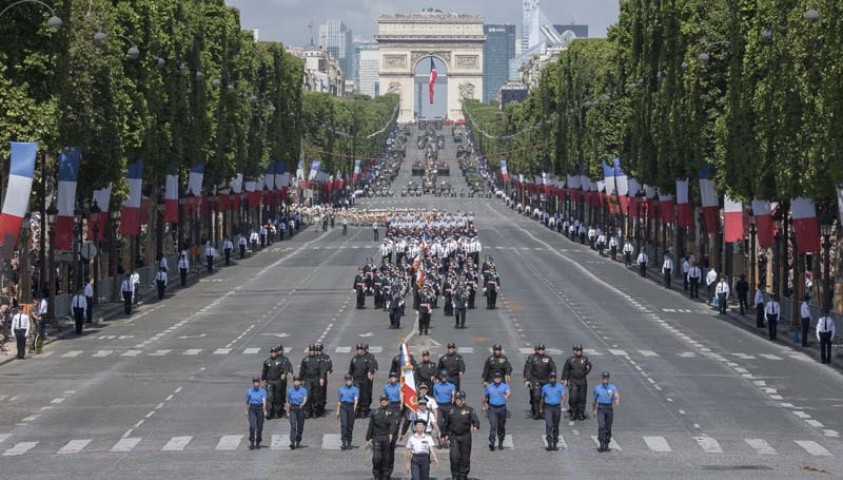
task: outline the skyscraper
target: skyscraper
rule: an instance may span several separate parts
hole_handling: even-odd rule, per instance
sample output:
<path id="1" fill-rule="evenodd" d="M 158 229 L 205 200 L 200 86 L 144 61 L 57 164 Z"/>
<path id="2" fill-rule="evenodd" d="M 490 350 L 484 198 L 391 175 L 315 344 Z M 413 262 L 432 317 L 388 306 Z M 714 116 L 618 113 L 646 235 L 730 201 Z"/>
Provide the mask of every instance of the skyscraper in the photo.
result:
<path id="1" fill-rule="evenodd" d="M 589 25 L 571 24 L 554 24 L 553 27 L 560 35 L 569 30 L 575 34 L 577 38 L 588 38 L 589 34 Z"/>
<path id="2" fill-rule="evenodd" d="M 373 39 L 355 41 L 355 57 L 356 61 L 355 70 L 356 77 L 354 80 L 360 94 L 367 95 L 373 97 L 380 96 L 379 79 L 381 56 L 377 41 Z"/>
<path id="3" fill-rule="evenodd" d="M 521 37 L 520 41 L 521 47 L 521 53 L 526 52 L 534 45 L 531 42 L 531 33 L 534 37 L 532 40 L 535 40 L 536 34 L 534 30 L 538 31 L 538 15 L 540 11 L 540 0 L 522 0 L 522 12 Z"/>
<path id="4" fill-rule="evenodd" d="M 497 98 L 499 89 L 505 84 L 509 77 L 509 61 L 515 57 L 516 33 L 516 28 L 514 24 L 488 24 L 483 26 L 486 39 L 484 50 L 484 77 L 483 102 L 488 103 Z"/>
<path id="5" fill-rule="evenodd" d="M 329 20 L 319 26 L 319 44 L 326 50 L 339 62 L 341 70 L 346 78 L 353 78 L 354 74 L 354 53 L 352 39 L 352 31 L 345 26 L 340 20 Z"/>

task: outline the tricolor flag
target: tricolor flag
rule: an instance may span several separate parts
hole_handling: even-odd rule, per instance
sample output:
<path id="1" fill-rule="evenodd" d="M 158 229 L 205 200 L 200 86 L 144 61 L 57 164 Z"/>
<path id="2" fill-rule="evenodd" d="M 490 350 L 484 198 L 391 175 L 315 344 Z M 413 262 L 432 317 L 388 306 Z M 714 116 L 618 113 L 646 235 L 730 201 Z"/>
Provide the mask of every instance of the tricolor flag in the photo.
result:
<path id="1" fill-rule="evenodd" d="M 246 195 L 249 203 L 249 207 L 253 208 L 259 205 L 261 192 L 257 190 L 257 181 L 250 180 L 244 182 Z"/>
<path id="2" fill-rule="evenodd" d="M 166 175 L 165 182 L 165 189 L 164 200 L 165 198 L 164 222 L 169 223 L 177 223 L 179 219 L 178 199 L 178 184 L 179 178 L 178 174 Z"/>
<path id="3" fill-rule="evenodd" d="M 816 214 L 816 210 L 813 200 L 804 197 L 800 197 L 791 200 L 791 212 L 793 227 L 795 234 L 796 245 L 798 254 L 815 253 L 820 251 L 820 243 L 819 224 Z"/>
<path id="4" fill-rule="evenodd" d="M 304 167 L 303 160 L 300 160 L 298 163 L 296 175 L 296 179 L 299 184 L 299 188 L 304 189 L 306 188 L 305 182 L 304 171 Z"/>
<path id="5" fill-rule="evenodd" d="M 403 405 L 415 412 L 418 406 L 416 385 L 415 384 L 414 373 L 411 361 L 408 347 L 406 343 L 400 344 L 400 363 L 401 373 L 400 377 L 401 393 L 403 401 Z"/>
<path id="6" fill-rule="evenodd" d="M 675 201 L 673 195 L 658 193 L 659 197 L 660 207 L 660 211 L 662 222 L 666 224 L 671 224 L 675 223 Z"/>
<path id="7" fill-rule="evenodd" d="M 341 171 L 338 170 L 334 181 L 334 188 L 337 190 L 342 190 L 344 182 L 344 180 Z"/>
<path id="8" fill-rule="evenodd" d="M 771 203 L 766 200 L 760 200 L 756 199 L 751 202 L 752 209 L 752 213 L 755 219 L 758 245 L 762 248 L 771 248 L 774 244 L 774 232 L 772 220 L 772 210 Z"/>
<path id="9" fill-rule="evenodd" d="M 429 101 L 431 105 L 434 104 L 434 88 L 436 80 L 438 75 L 433 58 L 434 57 L 430 57 L 430 69 L 429 92 Z"/>
<path id="10" fill-rule="evenodd" d="M 76 199 L 75 197 L 81 156 L 81 150 L 77 147 L 68 147 L 63 150 L 59 159 L 58 184 L 56 204 L 58 211 L 55 230 L 55 248 L 60 251 L 70 251 L 73 247 Z"/>
<path id="11" fill-rule="evenodd" d="M 232 202 L 232 208 L 235 210 L 240 210 L 241 196 L 243 192 L 243 173 L 237 173 L 234 178 L 230 182 L 230 189 L 233 190 L 234 194 Z"/>
<path id="12" fill-rule="evenodd" d="M 631 217 L 638 217 L 639 214 L 638 209 L 638 200 L 637 196 L 640 190 L 640 186 L 637 180 L 633 178 L 628 178 L 628 188 L 626 197 L 628 198 L 628 212 Z"/>
<path id="13" fill-rule="evenodd" d="M 134 163 L 128 165 L 127 170 L 127 181 L 129 185 L 129 194 L 128 199 L 124 200 L 121 214 L 120 233 L 124 236 L 134 236 L 140 234 L 140 215 L 142 195 L 143 159 L 141 158 Z"/>
<path id="14" fill-rule="evenodd" d="M 22 221 L 28 209 L 37 151 L 37 142 L 11 142 L 11 160 L 8 184 L 0 217 L 0 243 L 5 244 L 9 240 L 16 243 L 18 238 Z"/>
<path id="15" fill-rule="evenodd" d="M 627 214 L 629 209 L 628 204 L 629 184 L 628 179 L 624 171 L 622 170 L 619 158 L 614 158 L 614 170 L 616 191 L 620 202 L 620 206 L 622 214 Z"/>
<path id="16" fill-rule="evenodd" d="M 202 193 L 202 188 L 204 176 L 204 164 L 199 164 L 190 169 L 189 175 L 188 182 L 188 187 L 189 191 L 192 191 L 195 196 L 199 197 Z"/>
<path id="17" fill-rule="evenodd" d="M 692 220 L 691 210 L 688 197 L 688 179 L 676 179 L 676 194 L 677 216 L 677 226 L 680 228 L 691 228 Z"/>
<path id="18" fill-rule="evenodd" d="M 645 200 L 646 214 L 648 218 L 652 218 L 654 214 L 654 208 L 657 194 L 656 193 L 656 189 L 644 183 L 643 188 L 645 195 Z"/>
<path id="19" fill-rule="evenodd" d="M 704 223 L 704 232 L 707 234 L 714 234 L 719 232 L 719 199 L 716 192 L 713 177 L 713 168 L 706 166 L 699 171 L 699 184 Z"/>
<path id="20" fill-rule="evenodd" d="M 734 200 L 728 196 L 724 197 L 724 214 L 725 220 L 724 243 L 735 243 L 742 242 L 744 238 L 743 223 L 743 206 L 742 202 Z"/>
<path id="21" fill-rule="evenodd" d="M 504 182 L 508 182 L 509 180 L 509 175 L 507 165 L 507 161 L 505 160 L 500 160 L 501 177 Z"/>
<path id="22" fill-rule="evenodd" d="M 360 174 L 361 170 L 361 160 L 360 159 L 354 161 L 353 180 L 355 183 L 359 181 Z"/>
<path id="23" fill-rule="evenodd" d="M 274 175 L 275 191 L 275 198 L 278 200 L 282 199 L 288 184 L 283 183 L 284 177 L 286 170 L 285 162 L 282 160 L 277 160 L 275 163 Z"/>
<path id="24" fill-rule="evenodd" d="M 307 181 L 307 188 L 309 188 L 314 180 L 316 180 L 319 173 L 319 169 L 320 161 L 318 160 L 313 160 Z"/>
<path id="25" fill-rule="evenodd" d="M 110 202 L 112 191 L 112 184 L 110 184 L 105 188 L 93 191 L 93 202 L 96 203 L 101 212 L 99 216 L 99 220 L 96 232 L 96 241 L 103 241 L 105 237 L 107 225 L 107 220 L 109 216 Z M 89 229 L 88 238 L 93 240 L 94 236 L 93 225 L 89 223 Z"/>

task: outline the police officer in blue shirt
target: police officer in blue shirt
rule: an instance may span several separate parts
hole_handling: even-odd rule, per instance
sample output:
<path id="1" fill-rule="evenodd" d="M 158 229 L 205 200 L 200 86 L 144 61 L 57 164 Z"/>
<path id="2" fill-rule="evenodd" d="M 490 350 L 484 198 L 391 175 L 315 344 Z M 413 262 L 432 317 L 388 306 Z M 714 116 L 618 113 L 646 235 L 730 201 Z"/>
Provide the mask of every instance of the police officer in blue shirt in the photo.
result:
<path id="1" fill-rule="evenodd" d="M 592 406 L 593 413 L 597 415 L 598 423 L 599 427 L 598 432 L 598 438 L 600 445 L 597 451 L 604 452 L 608 452 L 611 439 L 611 431 L 613 420 L 613 407 L 620 405 L 620 396 L 616 386 L 609 382 L 609 372 L 603 372 L 601 376 L 602 378 L 602 383 L 594 388 L 593 393 L 594 400 Z"/>
<path id="2" fill-rule="evenodd" d="M 352 435 L 357 411 L 360 393 L 358 388 L 353 385 L 353 379 L 352 375 L 345 375 L 345 384 L 340 388 L 338 393 L 337 416 L 341 422 L 341 436 L 342 444 L 341 449 L 346 450 L 351 448 Z"/>
<path id="3" fill-rule="evenodd" d="M 261 379 L 255 376 L 252 381 L 252 387 L 247 389 L 245 397 L 246 403 L 246 413 L 249 420 L 249 450 L 259 449 L 262 441 L 262 432 L 264 420 L 266 412 L 266 390 L 261 387 Z"/>
<path id="4" fill-rule="evenodd" d="M 383 394 L 387 396 L 389 401 L 389 408 L 394 412 L 394 420 L 395 424 L 392 436 L 393 447 L 396 441 L 397 442 L 400 425 L 402 405 L 401 398 L 401 387 L 398 381 L 398 373 L 393 371 L 389 375 L 389 382 L 383 387 Z"/>
<path id="5" fill-rule="evenodd" d="M 293 377 L 293 386 L 287 391 L 287 412 L 290 423 L 290 449 L 300 448 L 303 429 L 304 429 L 305 415 L 304 409 L 309 399 L 308 390 L 302 386 L 302 380 L 300 376 Z"/>
<path id="6" fill-rule="evenodd" d="M 438 406 L 439 417 L 437 420 L 441 426 L 444 418 L 453 402 L 456 391 L 456 388 L 454 384 L 448 381 L 448 376 L 447 372 L 443 370 L 440 374 L 438 382 L 433 385 L 433 394 Z"/>
<path id="7" fill-rule="evenodd" d="M 549 374 L 549 382 L 542 387 L 541 394 L 541 402 L 540 413 L 544 414 L 546 426 L 547 451 L 553 451 L 558 450 L 559 426 L 561 418 L 562 404 L 566 403 L 568 398 L 566 387 L 557 381 L 557 375 L 555 371 Z"/>
<path id="8" fill-rule="evenodd" d="M 497 449 L 503 450 L 503 444 L 506 433 L 507 401 L 511 394 L 511 390 L 508 384 L 502 382 L 502 373 L 497 371 L 492 374 L 493 382 L 487 385 L 484 391 L 484 399 L 482 409 L 484 411 L 488 410 L 487 416 L 490 423 L 489 444 L 490 451 L 495 451 L 495 439 L 497 436 Z"/>

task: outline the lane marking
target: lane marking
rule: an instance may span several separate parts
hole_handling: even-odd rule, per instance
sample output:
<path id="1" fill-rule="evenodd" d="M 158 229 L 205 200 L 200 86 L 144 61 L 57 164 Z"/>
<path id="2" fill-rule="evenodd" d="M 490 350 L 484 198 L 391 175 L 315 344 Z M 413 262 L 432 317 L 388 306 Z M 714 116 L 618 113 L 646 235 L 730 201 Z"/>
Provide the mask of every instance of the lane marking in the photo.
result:
<path id="1" fill-rule="evenodd" d="M 189 444 L 193 437 L 191 436 L 175 436 L 177 437 L 172 437 L 164 447 L 162 447 L 161 451 L 182 451 Z"/>
<path id="2" fill-rule="evenodd" d="M 110 450 L 110 452 L 120 453 L 124 453 L 131 452 L 140 442 L 142 438 L 136 437 L 121 438 Z"/>
<path id="3" fill-rule="evenodd" d="M 6 450 L 3 454 L 3 456 L 17 456 L 22 455 L 26 453 L 30 450 L 37 446 L 39 442 L 20 442 L 10 449 Z"/>
<path id="4" fill-rule="evenodd" d="M 762 439 L 745 439 L 745 442 L 759 455 L 777 455 L 776 451 L 773 447 L 768 444 L 768 442 Z"/>
<path id="5" fill-rule="evenodd" d="M 798 440 L 793 441 L 801 447 L 808 453 L 813 456 L 831 456 L 831 454 L 825 447 L 814 441 Z"/>
<path id="6" fill-rule="evenodd" d="M 83 449 L 93 440 L 91 439 L 81 439 L 77 440 L 71 440 L 63 447 L 56 453 L 60 454 L 71 454 L 80 452 Z"/>
<path id="7" fill-rule="evenodd" d="M 236 450 L 238 447 L 244 436 L 242 435 L 226 435 L 221 437 L 215 449 L 218 450 Z"/>
<path id="8" fill-rule="evenodd" d="M 665 438 L 660 436 L 644 436 L 643 439 L 646 444 L 651 451 L 658 453 L 670 453 L 672 450 Z"/>
<path id="9" fill-rule="evenodd" d="M 711 453 L 718 454 L 723 453 L 723 449 L 717 440 L 711 437 L 705 436 L 701 436 L 697 437 L 694 437 L 695 440 L 703 450 L 706 453 Z"/>
<path id="10" fill-rule="evenodd" d="M 611 450 L 622 451 L 622 449 L 613 437 L 610 441 L 610 442 L 609 446 Z M 600 446 L 598 438 L 596 435 L 592 435 L 591 437 L 595 445 L 599 447 Z"/>

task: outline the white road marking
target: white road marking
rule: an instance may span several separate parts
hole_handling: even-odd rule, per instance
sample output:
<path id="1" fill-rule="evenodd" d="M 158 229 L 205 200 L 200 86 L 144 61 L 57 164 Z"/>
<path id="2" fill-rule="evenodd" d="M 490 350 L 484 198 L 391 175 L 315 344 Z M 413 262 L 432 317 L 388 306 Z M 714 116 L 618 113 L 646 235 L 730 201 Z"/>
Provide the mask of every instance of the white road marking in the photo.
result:
<path id="1" fill-rule="evenodd" d="M 71 454 L 80 452 L 83 449 L 93 440 L 91 439 L 80 439 L 78 440 L 71 440 L 56 453 L 61 454 Z"/>
<path id="2" fill-rule="evenodd" d="M 0 434 L 0 443 L 2 443 L 10 437 L 12 435 L 7 433 L 8 434 Z"/>
<path id="3" fill-rule="evenodd" d="M 811 416 L 803 411 L 793 411 L 792 413 L 796 416 L 801 419 L 807 419 L 811 418 Z"/>
<path id="4" fill-rule="evenodd" d="M 22 455 L 26 453 L 33 448 L 38 445 L 39 442 L 20 442 L 10 449 L 6 450 L 3 454 L 3 456 L 17 456 Z"/>
<path id="5" fill-rule="evenodd" d="M 82 354 L 84 352 L 77 350 L 73 350 L 61 355 L 61 358 L 75 358 Z"/>
<path id="6" fill-rule="evenodd" d="M 619 445 L 614 438 L 610 440 L 610 442 L 609 446 L 611 450 L 619 451 L 623 451 Z M 599 446 L 599 441 L 597 436 L 596 435 L 592 435 L 591 437 L 595 445 Z"/>
<path id="7" fill-rule="evenodd" d="M 30 422 L 35 420 L 41 416 L 37 414 L 33 415 L 31 415 L 26 417 L 22 419 L 22 422 Z"/>
<path id="8" fill-rule="evenodd" d="M 369 352 L 375 354 L 384 352 L 383 351 L 383 347 L 379 346 L 372 346 L 369 348 Z"/>
<path id="9" fill-rule="evenodd" d="M 777 451 L 764 440 L 762 439 L 745 439 L 746 443 L 755 450 L 756 454 L 761 455 L 777 455 Z"/>
<path id="10" fill-rule="evenodd" d="M 503 445 L 505 449 L 515 449 L 514 445 L 513 438 L 511 434 L 507 434 L 504 439 Z"/>
<path id="11" fill-rule="evenodd" d="M 337 347 L 335 351 L 336 353 L 343 354 L 347 354 L 351 352 L 351 347 L 349 346 L 345 346 L 347 347 Z"/>
<path id="12" fill-rule="evenodd" d="M 221 437 L 215 449 L 218 450 L 236 450 L 242 440 L 243 435 L 226 435 Z"/>
<path id="13" fill-rule="evenodd" d="M 110 452 L 131 452 L 140 442 L 142 438 L 136 437 L 127 437 L 119 440 L 110 450 Z"/>
<path id="14" fill-rule="evenodd" d="M 341 444 L 341 434 L 323 434 L 322 443 L 322 450 L 340 450 Z"/>
<path id="15" fill-rule="evenodd" d="M 824 426 L 822 423 L 814 419 L 808 419 L 810 420 L 806 420 L 806 423 L 816 428 L 823 428 Z"/>
<path id="16" fill-rule="evenodd" d="M 164 356 L 170 353 L 172 351 L 168 349 L 164 349 L 166 350 L 156 350 L 155 352 L 148 354 L 151 356 Z"/>
<path id="17" fill-rule="evenodd" d="M 54 399 L 49 403 L 54 404 L 58 404 L 62 403 L 65 399 L 66 398 L 60 397 Z"/>
<path id="18" fill-rule="evenodd" d="M 627 352 L 623 350 L 611 349 L 609 349 L 609 352 L 614 355 L 619 356 L 628 356 Z"/>
<path id="19" fill-rule="evenodd" d="M 187 355 L 192 356 L 198 355 L 202 350 L 203 349 L 189 349 L 184 352 L 183 351 L 183 355 Z"/>
<path id="20" fill-rule="evenodd" d="M 277 450 L 281 449 L 285 447 L 285 443 L 287 436 L 276 434 L 272 434 L 271 439 L 270 448 L 273 450 Z"/>
<path id="21" fill-rule="evenodd" d="M 695 440 L 703 450 L 704 452 L 709 453 L 723 453 L 723 449 L 717 440 L 713 438 L 706 436 L 701 436 L 699 437 L 694 437 Z"/>
<path id="22" fill-rule="evenodd" d="M 121 355 L 123 357 L 136 357 L 142 353 L 142 351 L 140 350 L 128 350 Z"/>
<path id="23" fill-rule="evenodd" d="M 694 352 L 681 352 L 680 354 L 679 352 L 679 357 L 684 358 L 694 358 L 696 357 L 696 353 Z"/>
<path id="24" fill-rule="evenodd" d="M 603 356 L 604 354 L 595 350 L 591 349 L 584 349 L 584 355 L 591 356 Z"/>
<path id="25" fill-rule="evenodd" d="M 783 360 L 782 358 L 776 355 L 772 354 L 759 354 L 760 357 L 770 360 L 780 361 Z"/>
<path id="26" fill-rule="evenodd" d="M 260 348 L 258 347 L 249 347 L 251 348 L 247 348 L 242 352 L 245 354 L 256 354 L 260 352 Z"/>
<path id="27" fill-rule="evenodd" d="M 175 436 L 177 437 L 172 437 L 164 447 L 162 447 L 161 451 L 182 451 L 189 444 L 193 437 L 191 436 Z"/>
<path id="28" fill-rule="evenodd" d="M 109 356 L 113 353 L 113 350 L 99 350 L 91 357 L 100 358 L 101 358 Z"/>
<path id="29" fill-rule="evenodd" d="M 658 436 L 644 436 L 643 439 L 646 444 L 651 451 L 659 453 L 668 453 L 672 451 L 671 447 L 669 445 L 664 437 Z"/>
<path id="30" fill-rule="evenodd" d="M 824 447 L 815 441 L 795 440 L 794 442 L 805 450 L 805 451 L 813 456 L 831 456 L 831 453 Z"/>
<path id="31" fill-rule="evenodd" d="M 740 358 L 744 360 L 752 360 L 756 359 L 756 357 L 752 355 L 741 353 L 733 353 L 732 355 L 736 357 Z"/>
<path id="32" fill-rule="evenodd" d="M 639 350 L 639 352 L 642 356 L 647 357 L 657 357 L 660 356 L 656 353 L 652 351 L 648 350 Z"/>
<path id="33" fill-rule="evenodd" d="M 825 429 L 823 434 L 827 437 L 837 438 L 841 437 L 838 431 L 829 429 Z"/>

